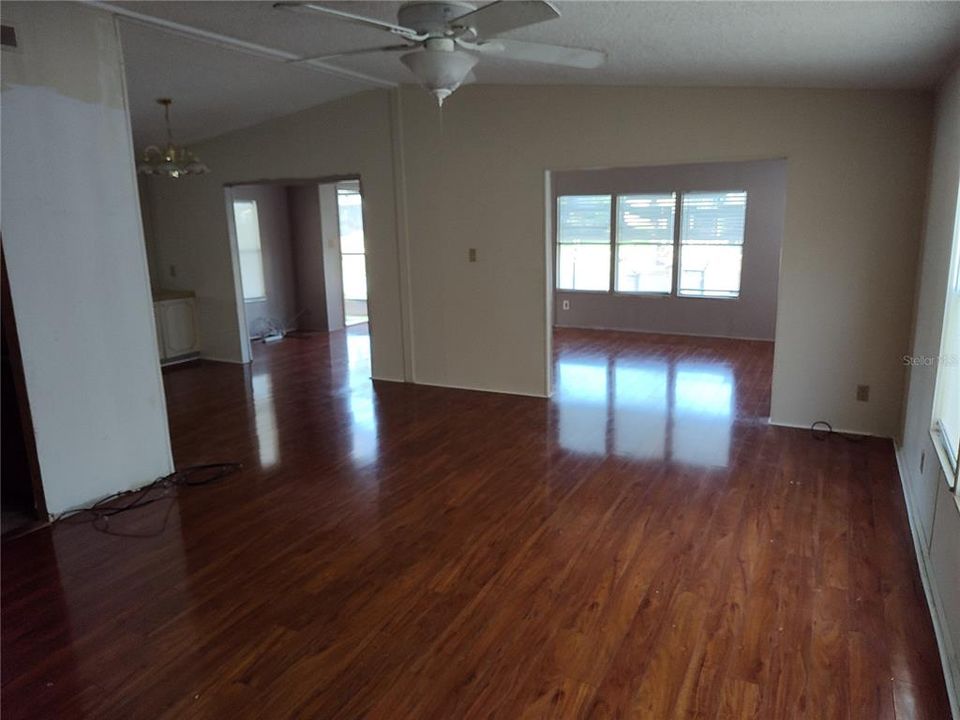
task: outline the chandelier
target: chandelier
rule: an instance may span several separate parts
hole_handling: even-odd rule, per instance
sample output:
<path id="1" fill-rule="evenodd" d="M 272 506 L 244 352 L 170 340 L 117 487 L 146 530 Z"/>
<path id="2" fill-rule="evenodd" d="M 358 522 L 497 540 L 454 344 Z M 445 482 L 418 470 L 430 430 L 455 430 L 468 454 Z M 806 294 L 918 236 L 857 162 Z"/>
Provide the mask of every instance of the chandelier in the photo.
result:
<path id="1" fill-rule="evenodd" d="M 185 147 L 176 145 L 173 141 L 169 117 L 170 106 L 173 101 L 169 98 L 160 98 L 155 101 L 163 106 L 166 127 L 167 141 L 164 149 L 155 145 L 147 146 L 141 156 L 137 169 L 139 174 L 154 175 L 176 178 L 193 175 L 205 174 L 210 172 L 209 168 Z"/>

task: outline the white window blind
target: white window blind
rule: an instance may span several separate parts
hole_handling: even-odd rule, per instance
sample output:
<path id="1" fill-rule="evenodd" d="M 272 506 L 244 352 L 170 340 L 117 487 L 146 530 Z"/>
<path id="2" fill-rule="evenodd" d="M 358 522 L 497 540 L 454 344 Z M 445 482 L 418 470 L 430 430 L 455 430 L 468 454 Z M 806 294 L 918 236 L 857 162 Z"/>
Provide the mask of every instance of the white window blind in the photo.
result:
<path id="1" fill-rule="evenodd" d="M 682 194 L 681 212 L 679 294 L 686 296 L 711 297 L 739 297 L 740 289 L 747 197 L 744 191 L 722 192 L 694 192 Z"/>
<path id="2" fill-rule="evenodd" d="M 558 198 L 557 243 L 557 288 L 564 290 L 608 291 L 610 287 L 611 231 L 611 197 L 607 195 L 590 195 L 586 196 L 563 196 Z"/>
<path id="3" fill-rule="evenodd" d="M 244 300 L 258 300 L 266 297 L 265 288 L 263 262 L 257 205 L 256 201 L 234 201 L 233 205 L 241 275 L 241 282 Z"/>
<path id="4" fill-rule="evenodd" d="M 950 485 L 956 489 L 960 449 L 960 198 L 958 198 L 958 211 L 954 234 L 952 255 L 940 353 L 938 360 L 934 414 L 935 425 L 940 434 L 943 447 L 952 466 L 952 475 L 948 474 Z"/>
<path id="5" fill-rule="evenodd" d="M 667 194 L 623 195 L 618 197 L 616 249 L 616 290 L 620 292 L 641 293 L 670 293 L 673 285 L 674 243 L 676 193 Z"/>

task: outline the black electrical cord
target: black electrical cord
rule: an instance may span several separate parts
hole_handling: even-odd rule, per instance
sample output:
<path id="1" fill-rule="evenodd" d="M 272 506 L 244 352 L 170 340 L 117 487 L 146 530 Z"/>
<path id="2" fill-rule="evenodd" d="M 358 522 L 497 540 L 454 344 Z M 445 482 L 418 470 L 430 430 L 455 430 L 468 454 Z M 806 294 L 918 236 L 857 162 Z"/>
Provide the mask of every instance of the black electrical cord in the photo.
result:
<path id="1" fill-rule="evenodd" d="M 826 441 L 829 437 L 834 436 L 851 443 L 861 443 L 867 438 L 864 436 L 851 435 L 835 431 L 829 422 L 822 420 L 818 420 L 811 425 L 810 429 L 813 439 L 819 441 Z M 823 425 L 823 428 L 818 427 Z"/>
<path id="2" fill-rule="evenodd" d="M 54 523 L 78 524 L 89 523 L 97 530 L 106 534 L 128 537 L 157 537 L 165 531 L 174 502 L 177 488 L 184 487 L 195 487 L 212 484 L 237 471 L 242 467 L 239 463 L 211 463 L 186 467 L 154 481 L 138 489 L 115 493 L 104 498 L 90 506 L 65 512 L 56 519 Z M 124 513 L 142 508 L 165 500 L 170 502 L 160 527 L 156 532 L 143 534 L 114 531 L 109 524 L 110 518 Z M 121 504 L 115 504 L 119 499 L 129 499 Z"/>

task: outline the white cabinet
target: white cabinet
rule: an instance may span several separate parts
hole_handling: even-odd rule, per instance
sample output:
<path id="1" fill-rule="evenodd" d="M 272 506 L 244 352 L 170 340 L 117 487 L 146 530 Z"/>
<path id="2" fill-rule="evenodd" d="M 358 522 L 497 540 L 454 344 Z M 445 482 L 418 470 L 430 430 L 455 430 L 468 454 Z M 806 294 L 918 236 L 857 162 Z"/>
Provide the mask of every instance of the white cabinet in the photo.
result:
<path id="1" fill-rule="evenodd" d="M 189 358 L 199 353 L 199 339 L 194 296 L 183 293 L 176 297 L 169 297 L 174 293 L 167 293 L 166 297 L 157 293 L 165 299 L 155 299 L 154 308 L 157 334 L 161 360 L 165 362 Z"/>

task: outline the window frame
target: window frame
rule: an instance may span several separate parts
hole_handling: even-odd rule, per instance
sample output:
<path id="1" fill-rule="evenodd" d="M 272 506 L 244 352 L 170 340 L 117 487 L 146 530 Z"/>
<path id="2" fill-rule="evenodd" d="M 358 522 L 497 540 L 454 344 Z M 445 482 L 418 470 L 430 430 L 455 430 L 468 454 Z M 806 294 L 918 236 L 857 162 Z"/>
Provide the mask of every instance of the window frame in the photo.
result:
<path id="1" fill-rule="evenodd" d="M 241 294 L 245 304 L 267 302 L 267 290 L 265 258 L 259 224 L 259 209 L 257 200 L 239 199 L 234 198 L 232 202 L 232 208 L 234 215 L 234 227 L 237 243 L 237 260 L 241 277 Z M 257 222 L 257 251 L 260 257 L 260 268 L 262 295 L 247 297 L 242 282 L 243 254 L 252 254 L 252 250 L 244 250 L 241 245 L 236 217 L 238 205 L 251 205 Z"/>
<path id="2" fill-rule="evenodd" d="M 744 197 L 744 224 L 742 240 L 739 244 L 727 244 L 696 242 L 684 243 L 682 237 L 683 218 L 682 213 L 683 206 L 682 199 L 677 202 L 677 224 L 679 228 L 677 232 L 677 245 L 675 263 L 676 283 L 676 297 L 696 299 L 738 300 L 742 292 L 742 272 L 744 252 L 747 235 L 747 210 L 749 202 L 749 192 L 739 188 L 738 190 L 693 190 L 680 193 L 681 199 L 691 194 L 721 194 L 742 193 Z M 684 293 L 681 287 L 682 269 L 683 261 L 682 254 L 684 245 L 696 247 L 737 247 L 741 248 L 738 287 L 735 295 L 719 295 Z"/>
<path id="3" fill-rule="evenodd" d="M 584 294 L 609 295 L 615 291 L 615 262 L 612 256 L 614 249 L 612 240 L 614 235 L 614 224 L 617 212 L 617 194 L 608 192 L 556 195 L 555 200 L 554 255 L 554 290 L 561 292 L 572 292 Z M 564 197 L 607 197 L 610 201 L 610 212 L 607 243 L 560 243 L 560 200 Z M 560 274 L 560 247 L 565 246 L 577 247 L 582 245 L 600 247 L 606 246 L 610 254 L 608 260 L 609 268 L 607 281 L 608 289 L 568 289 L 558 287 L 558 281 Z"/>
<path id="4" fill-rule="evenodd" d="M 554 260 L 554 292 L 631 297 L 669 298 L 728 302 L 741 300 L 742 294 L 743 259 L 746 253 L 747 241 L 748 213 L 750 192 L 744 188 L 710 189 L 672 189 L 657 190 L 595 192 L 591 193 L 568 193 L 554 195 L 554 240 L 553 244 Z M 743 193 L 745 198 L 743 242 L 738 245 L 718 245 L 722 247 L 741 247 L 740 270 L 740 285 L 736 295 L 729 296 L 684 294 L 680 292 L 681 262 L 682 202 L 686 195 L 697 193 Z M 630 196 L 674 194 L 673 260 L 670 291 L 626 291 L 617 289 L 617 275 L 619 239 L 619 210 L 621 198 Z M 609 269 L 608 288 L 604 290 L 584 290 L 561 288 L 558 283 L 560 272 L 560 199 L 566 197 L 584 197 L 609 197 L 611 201 L 611 215 L 608 241 L 609 253 Z M 664 242 L 650 245 L 665 245 Z M 632 246 L 638 243 L 625 243 Z"/>
<path id="5" fill-rule="evenodd" d="M 366 246 L 365 227 L 363 227 L 363 251 L 344 251 L 341 240 L 339 249 L 341 277 L 345 279 L 346 275 L 343 263 L 344 257 L 359 257 L 363 259 L 364 273 L 365 297 L 361 298 L 346 297 L 346 282 L 342 281 L 343 300 L 369 302 L 369 291 L 368 278 L 366 270 Z M 356 196 L 359 200 L 361 219 L 362 224 L 362 207 L 363 197 L 359 189 L 344 189 L 336 187 L 336 196 L 338 215 L 338 239 L 343 237 L 341 222 L 342 214 L 341 197 Z"/>
<path id="6" fill-rule="evenodd" d="M 950 491 L 960 498 L 960 428 L 951 428 L 957 437 L 949 434 L 941 416 L 943 394 L 945 393 L 943 372 L 946 364 L 958 362 L 960 358 L 945 355 L 944 351 L 947 345 L 946 335 L 950 330 L 949 324 L 953 313 L 960 313 L 960 191 L 958 191 L 958 199 L 955 214 L 954 232 L 950 255 L 948 280 L 944 302 L 943 324 L 938 351 L 938 365 L 934 384 L 934 388 L 930 434 Z"/>
<path id="7" fill-rule="evenodd" d="M 678 219 L 682 192 L 675 190 L 637 193 L 616 193 L 612 195 L 612 219 L 611 232 L 612 236 L 611 265 L 611 294 L 633 297 L 675 297 L 678 290 L 678 258 L 679 224 Z M 644 245 L 640 243 L 621 243 L 619 239 L 620 217 L 620 203 L 622 198 L 635 196 L 668 195 L 674 195 L 673 218 L 673 230 L 671 243 L 673 252 L 670 279 L 671 285 L 668 291 L 639 290 L 635 291 L 620 290 L 617 286 L 617 281 L 620 245 Z M 667 245 L 667 243 L 651 243 L 650 245 Z"/>

